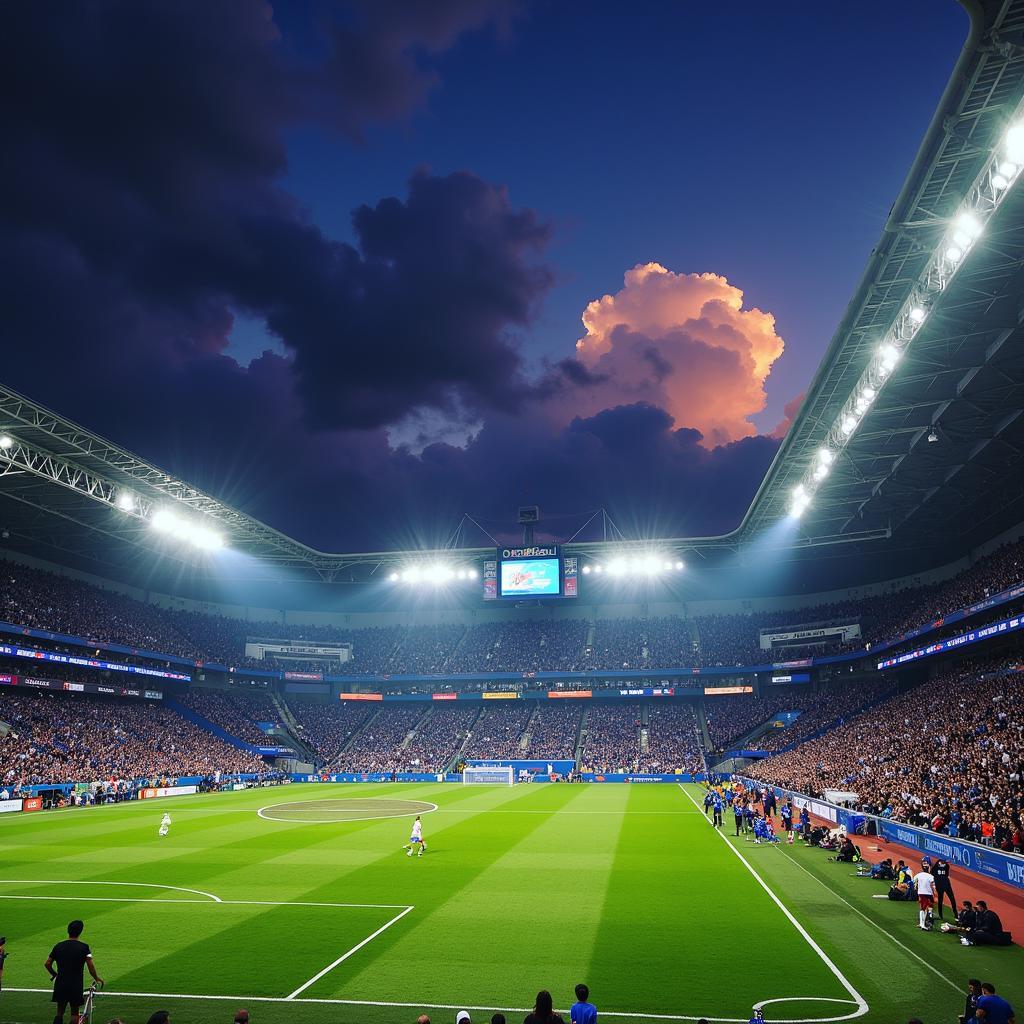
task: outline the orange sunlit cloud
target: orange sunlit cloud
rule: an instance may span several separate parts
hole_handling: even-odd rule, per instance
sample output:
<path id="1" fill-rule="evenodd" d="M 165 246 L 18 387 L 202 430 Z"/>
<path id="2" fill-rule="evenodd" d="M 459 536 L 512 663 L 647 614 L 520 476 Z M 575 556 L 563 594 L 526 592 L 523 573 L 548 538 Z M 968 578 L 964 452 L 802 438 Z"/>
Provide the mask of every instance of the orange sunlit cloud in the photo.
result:
<path id="1" fill-rule="evenodd" d="M 577 342 L 577 354 L 597 380 L 583 391 L 586 403 L 596 409 L 643 400 L 663 407 L 674 417 L 676 426 L 700 429 L 705 447 L 713 447 L 758 433 L 750 418 L 764 409 L 766 402 L 764 383 L 785 345 L 776 332 L 774 316 L 758 309 L 743 309 L 743 292 L 718 274 L 676 274 L 655 262 L 637 266 L 626 273 L 622 290 L 589 303 L 582 317 L 587 334 Z"/>

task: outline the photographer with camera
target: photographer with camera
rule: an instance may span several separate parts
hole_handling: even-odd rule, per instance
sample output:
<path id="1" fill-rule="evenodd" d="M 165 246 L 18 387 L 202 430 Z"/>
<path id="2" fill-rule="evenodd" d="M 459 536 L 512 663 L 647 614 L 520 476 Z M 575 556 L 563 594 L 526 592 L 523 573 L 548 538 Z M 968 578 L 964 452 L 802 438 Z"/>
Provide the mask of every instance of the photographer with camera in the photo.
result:
<path id="1" fill-rule="evenodd" d="M 85 1001 L 84 988 L 84 970 L 86 966 L 94 980 L 101 988 L 104 980 L 98 975 L 89 945 L 79 940 L 85 924 L 80 920 L 72 920 L 68 926 L 68 938 L 54 946 L 44 965 L 54 982 L 52 1001 L 57 1004 L 57 1011 L 54 1017 L 54 1024 L 63 1024 L 64 1010 L 71 1007 L 71 1024 L 79 1024 L 80 1016 L 79 1011 Z"/>

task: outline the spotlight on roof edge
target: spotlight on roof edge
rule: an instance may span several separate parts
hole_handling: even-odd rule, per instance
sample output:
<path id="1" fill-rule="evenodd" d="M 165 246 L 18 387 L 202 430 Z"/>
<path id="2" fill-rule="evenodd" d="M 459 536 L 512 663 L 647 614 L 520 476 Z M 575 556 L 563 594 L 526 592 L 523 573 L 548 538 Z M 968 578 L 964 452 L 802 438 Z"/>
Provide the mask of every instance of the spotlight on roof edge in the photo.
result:
<path id="1" fill-rule="evenodd" d="M 632 579 L 657 577 L 666 573 L 683 571 L 685 567 L 683 562 L 670 553 L 664 552 L 652 551 L 645 553 L 630 555 L 614 555 L 607 564 L 598 562 L 586 564 L 581 569 L 582 575 L 601 574 L 606 572 L 612 576 Z"/>
<path id="2" fill-rule="evenodd" d="M 401 570 L 392 571 L 388 576 L 388 580 L 393 583 L 399 582 L 412 585 L 425 584 L 436 586 L 449 583 L 455 580 L 464 581 L 477 579 L 477 569 L 465 566 L 457 567 L 442 563 L 423 563 L 416 565 L 410 565 Z"/>
<path id="3" fill-rule="evenodd" d="M 1024 170 L 1024 104 L 1024 100 L 1018 106 L 1008 128 L 995 145 L 988 159 L 953 216 L 920 275 L 847 399 L 836 415 L 823 444 L 804 471 L 790 501 L 789 514 L 799 517 L 810 504 L 818 488 L 828 476 L 836 455 L 851 441 L 864 417 L 918 332 L 928 320 L 936 302 L 965 263 L 972 249 L 984 234 L 987 224 Z"/>
<path id="4" fill-rule="evenodd" d="M 150 524 L 155 530 L 206 551 L 218 550 L 226 546 L 222 535 L 209 527 L 187 520 L 167 508 L 159 508 L 149 518 Z"/>
<path id="5" fill-rule="evenodd" d="M 10 435 L 4 434 L 0 436 L 0 449 L 4 450 L 8 450 L 14 446 L 14 440 Z"/>

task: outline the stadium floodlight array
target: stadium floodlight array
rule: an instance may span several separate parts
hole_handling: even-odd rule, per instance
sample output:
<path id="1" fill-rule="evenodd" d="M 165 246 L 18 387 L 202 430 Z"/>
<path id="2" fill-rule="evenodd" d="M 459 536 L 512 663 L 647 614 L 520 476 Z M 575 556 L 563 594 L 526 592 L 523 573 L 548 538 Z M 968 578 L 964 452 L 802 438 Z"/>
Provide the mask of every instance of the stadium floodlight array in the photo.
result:
<path id="1" fill-rule="evenodd" d="M 3 432 L 0 436 L 0 459 L 6 462 L 60 483 L 137 519 L 147 522 L 157 531 L 205 551 L 214 551 L 226 546 L 223 535 L 191 514 L 181 514 L 171 505 L 159 506 L 149 499 L 143 498 L 110 479 L 83 469 L 74 463 L 44 451 L 33 445 Z"/>
<path id="2" fill-rule="evenodd" d="M 204 550 L 218 550 L 224 546 L 224 540 L 221 534 L 201 523 L 184 518 L 168 508 L 162 507 L 152 512 L 148 520 L 154 530 L 166 534 Z M 118 507 L 128 512 L 134 505 L 135 499 L 125 491 L 117 499 Z"/>
<path id="3" fill-rule="evenodd" d="M 476 579 L 478 575 L 476 568 L 459 567 L 440 564 L 430 564 L 428 565 L 415 565 L 391 572 L 388 578 L 390 582 L 414 585 L 424 584 L 438 586 L 457 580 L 463 581 Z"/>
<path id="4" fill-rule="evenodd" d="M 637 556 L 614 556 L 606 562 L 591 563 L 583 566 L 581 571 L 585 575 L 594 574 L 625 578 L 652 577 L 684 570 L 685 564 L 676 557 L 663 553 L 649 553 Z"/>
<path id="5" fill-rule="evenodd" d="M 955 214 L 891 326 L 883 337 L 849 397 L 834 420 L 823 444 L 812 459 L 799 483 L 792 489 L 789 512 L 798 518 L 810 506 L 816 492 L 827 477 L 836 458 L 850 441 L 902 356 L 927 320 L 939 297 L 948 287 L 1024 168 L 1024 105 L 1023 101 L 1018 107 L 1010 127 L 1001 138 Z"/>

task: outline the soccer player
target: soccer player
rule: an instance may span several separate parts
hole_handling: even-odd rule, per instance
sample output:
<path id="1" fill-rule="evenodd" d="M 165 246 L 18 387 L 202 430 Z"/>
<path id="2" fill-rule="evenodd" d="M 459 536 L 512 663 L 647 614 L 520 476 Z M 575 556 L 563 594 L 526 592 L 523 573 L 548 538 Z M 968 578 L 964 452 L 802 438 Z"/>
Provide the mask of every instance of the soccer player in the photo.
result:
<path id="1" fill-rule="evenodd" d="M 417 856 L 422 857 L 426 849 L 426 845 L 422 835 L 422 824 L 420 816 L 417 815 L 414 822 L 409 843 L 402 847 L 407 851 L 407 856 L 413 856 L 414 851 L 418 850 Z"/>
<path id="2" fill-rule="evenodd" d="M 794 842 L 793 819 L 793 805 L 788 798 L 781 808 L 781 817 L 783 830 L 788 834 L 788 841 L 791 846 Z"/>
<path id="3" fill-rule="evenodd" d="M 162 817 L 158 834 L 162 837 L 167 836 L 168 834 L 171 823 L 171 819 L 169 813 L 165 812 Z"/>
<path id="4" fill-rule="evenodd" d="M 931 930 L 932 909 L 935 901 L 935 878 L 927 868 L 929 866 L 923 863 L 922 870 L 913 877 L 913 881 L 917 893 L 919 905 L 919 929 L 924 930 Z"/>

